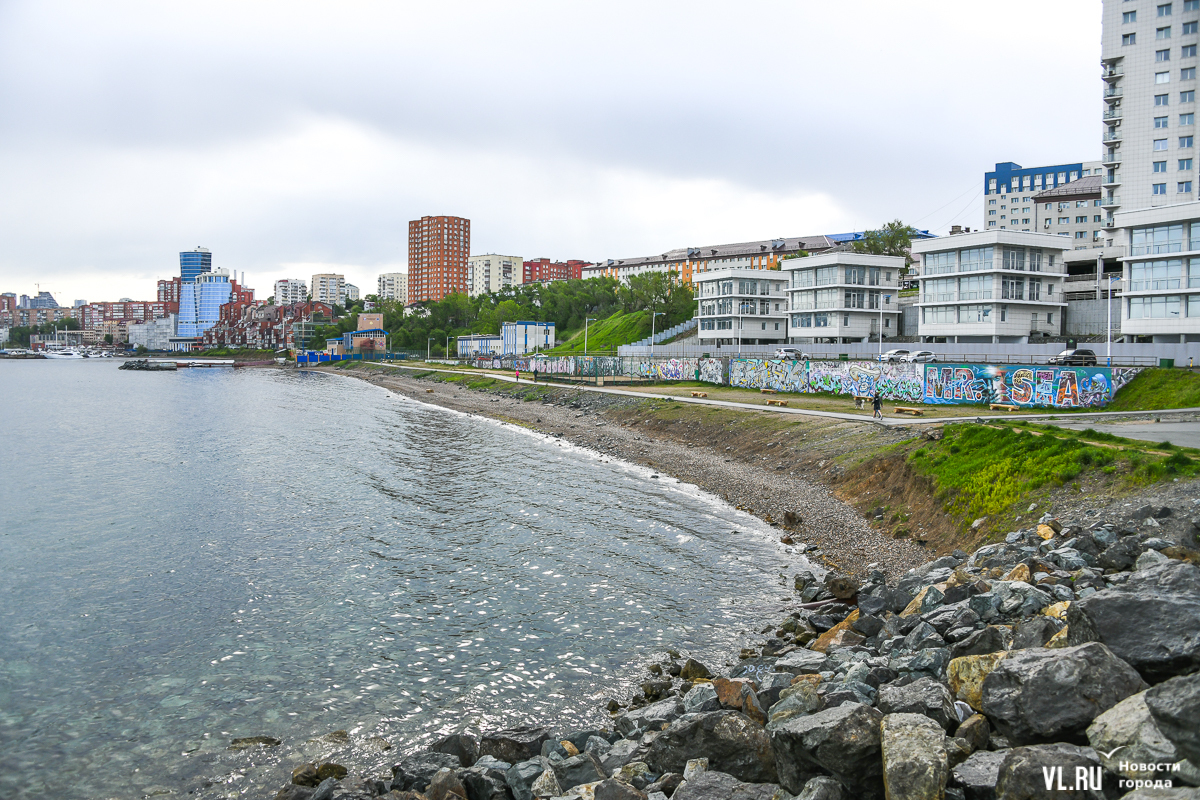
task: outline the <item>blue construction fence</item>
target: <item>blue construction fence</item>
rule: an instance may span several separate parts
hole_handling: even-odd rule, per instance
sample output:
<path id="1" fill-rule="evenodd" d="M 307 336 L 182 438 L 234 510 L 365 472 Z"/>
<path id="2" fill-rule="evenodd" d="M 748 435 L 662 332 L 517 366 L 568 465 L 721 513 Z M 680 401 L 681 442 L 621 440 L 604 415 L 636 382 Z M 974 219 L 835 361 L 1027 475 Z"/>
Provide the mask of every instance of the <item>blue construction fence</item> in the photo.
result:
<path id="1" fill-rule="evenodd" d="M 343 361 L 396 361 L 405 360 L 411 357 L 408 353 L 372 353 L 368 355 L 360 354 L 354 354 L 332 355 L 328 353 L 317 351 L 308 351 L 299 353 L 296 360 L 298 365 L 316 364 Z"/>

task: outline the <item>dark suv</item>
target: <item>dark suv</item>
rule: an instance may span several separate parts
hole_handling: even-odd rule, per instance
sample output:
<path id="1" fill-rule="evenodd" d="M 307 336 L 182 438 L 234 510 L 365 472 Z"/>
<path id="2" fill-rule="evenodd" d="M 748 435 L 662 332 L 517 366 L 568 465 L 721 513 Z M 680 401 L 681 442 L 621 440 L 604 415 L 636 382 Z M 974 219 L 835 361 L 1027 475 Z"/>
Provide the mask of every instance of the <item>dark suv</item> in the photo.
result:
<path id="1" fill-rule="evenodd" d="M 1050 358 L 1047 363 L 1051 365 L 1072 366 L 1097 366 L 1097 359 L 1095 353 L 1087 349 L 1074 349 L 1072 350 L 1065 350 L 1059 354 Z"/>

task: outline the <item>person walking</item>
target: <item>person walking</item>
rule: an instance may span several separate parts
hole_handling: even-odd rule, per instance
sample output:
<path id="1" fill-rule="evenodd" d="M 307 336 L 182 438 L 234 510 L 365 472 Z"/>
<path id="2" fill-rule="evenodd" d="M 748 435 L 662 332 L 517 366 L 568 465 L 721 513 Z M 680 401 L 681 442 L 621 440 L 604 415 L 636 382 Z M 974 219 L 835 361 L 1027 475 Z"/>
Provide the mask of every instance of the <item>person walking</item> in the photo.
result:
<path id="1" fill-rule="evenodd" d="M 881 420 L 883 419 L 881 409 L 882 405 L 881 396 L 877 389 L 872 399 L 873 413 L 873 418 Z"/>
<path id="2" fill-rule="evenodd" d="M 515 369 L 515 374 L 516 382 L 519 382 L 520 378 L 520 374 L 519 367 Z"/>
<path id="3" fill-rule="evenodd" d="M 533 371 L 533 381 L 536 385 L 538 378 L 538 368 L 536 364 L 535 365 Z"/>

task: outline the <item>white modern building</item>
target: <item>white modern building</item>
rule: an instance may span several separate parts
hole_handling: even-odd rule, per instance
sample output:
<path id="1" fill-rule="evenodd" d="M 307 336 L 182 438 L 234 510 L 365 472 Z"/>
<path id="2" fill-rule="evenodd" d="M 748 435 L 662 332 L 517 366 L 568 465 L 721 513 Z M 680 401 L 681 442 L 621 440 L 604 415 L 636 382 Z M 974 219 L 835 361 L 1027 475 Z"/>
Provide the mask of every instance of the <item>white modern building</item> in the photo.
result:
<path id="1" fill-rule="evenodd" d="M 884 338 L 897 335 L 900 312 L 897 302 L 900 274 L 906 263 L 904 256 L 886 256 L 840 251 L 782 261 L 783 276 L 787 277 L 786 290 L 790 299 L 785 307 L 790 311 L 789 341 L 796 343 L 839 343 L 878 340 L 881 330 Z"/>
<path id="2" fill-rule="evenodd" d="M 1200 0 L 1103 0 L 1101 58 L 1104 106 L 1102 122 L 1103 162 L 1106 168 L 1104 207 L 1111 212 L 1190 202 L 1196 198 L 1195 135 L 1197 48 L 1200 43 Z"/>
<path id="3" fill-rule="evenodd" d="M 738 268 L 707 271 L 695 275 L 698 341 L 699 345 L 777 344 L 787 342 L 787 275 L 781 271 L 750 268 Z"/>
<path id="4" fill-rule="evenodd" d="M 494 254 L 482 254 L 469 257 L 467 261 L 467 294 L 472 297 L 488 293 L 500 291 L 522 283 L 524 279 L 523 257 Z"/>
<path id="5" fill-rule="evenodd" d="M 285 279 L 274 282 L 274 305 L 280 306 L 306 302 L 307 298 L 307 287 L 304 281 L 300 279 Z"/>
<path id="6" fill-rule="evenodd" d="M 502 355 L 503 349 L 503 338 L 499 335 L 476 334 L 458 337 L 456 341 L 458 357 L 469 358 L 485 355 Z"/>
<path id="7" fill-rule="evenodd" d="M 360 299 L 360 291 L 357 286 L 346 282 L 345 287 L 346 299 L 349 301 L 356 301 Z"/>
<path id="8" fill-rule="evenodd" d="M 131 322 L 127 327 L 128 345 L 133 348 L 142 347 L 152 351 L 167 351 L 173 349 L 171 339 L 177 336 L 177 315 L 171 314 L 167 316 L 143 322 Z"/>
<path id="9" fill-rule="evenodd" d="M 312 276 L 311 293 L 313 301 L 334 305 L 345 306 L 346 298 L 346 282 L 343 274 L 316 274 Z"/>
<path id="10" fill-rule="evenodd" d="M 407 286 L 407 274 L 401 272 L 381 273 L 377 280 L 377 295 L 380 300 L 391 300 L 396 301 L 403 305 L 407 304 L 408 291 Z"/>
<path id="11" fill-rule="evenodd" d="M 1123 259 L 1122 294 L 1112 301 L 1114 320 L 1119 315 L 1124 341 L 1160 343 L 1191 342 L 1200 341 L 1200 201 L 1185 204 L 1121 212 L 1117 215 L 1116 222 L 1127 243 L 1127 254 Z"/>
<path id="12" fill-rule="evenodd" d="M 1019 231 L 988 230 L 913 242 L 911 253 L 920 260 L 918 336 L 922 342 L 979 343 L 1028 343 L 1030 339 L 1061 335 L 1063 321 L 1065 269 L 1063 255 L 1070 247 L 1067 238 L 1050 234 Z"/>
<path id="13" fill-rule="evenodd" d="M 555 322 L 516 321 L 503 323 L 501 327 L 502 354 L 509 355 L 520 355 L 536 352 L 542 352 L 555 346 Z"/>

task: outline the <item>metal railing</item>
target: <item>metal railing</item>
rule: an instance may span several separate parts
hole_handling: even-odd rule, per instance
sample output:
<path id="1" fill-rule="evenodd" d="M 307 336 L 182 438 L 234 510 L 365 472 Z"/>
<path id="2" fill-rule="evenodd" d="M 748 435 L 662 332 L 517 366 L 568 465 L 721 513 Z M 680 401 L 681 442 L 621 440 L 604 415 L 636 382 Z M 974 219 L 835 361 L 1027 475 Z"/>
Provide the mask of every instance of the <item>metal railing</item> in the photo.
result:
<path id="1" fill-rule="evenodd" d="M 1110 110 L 1102 114 L 1102 119 L 1107 120 L 1113 120 L 1123 118 L 1123 112 L 1119 106 L 1118 107 L 1114 107 Z"/>
<path id="2" fill-rule="evenodd" d="M 1120 132 L 1113 132 L 1111 133 L 1105 133 L 1102 139 L 1102 142 L 1107 143 L 1120 141 L 1122 140 L 1122 136 Z"/>
<path id="3" fill-rule="evenodd" d="M 1121 183 L 1121 173 L 1117 172 L 1111 172 L 1103 177 L 1102 181 L 1102 185 L 1113 185 Z"/>
<path id="4" fill-rule="evenodd" d="M 1101 206 L 1105 207 L 1118 206 L 1122 204 L 1119 196 L 1111 196 L 1101 199 Z"/>

